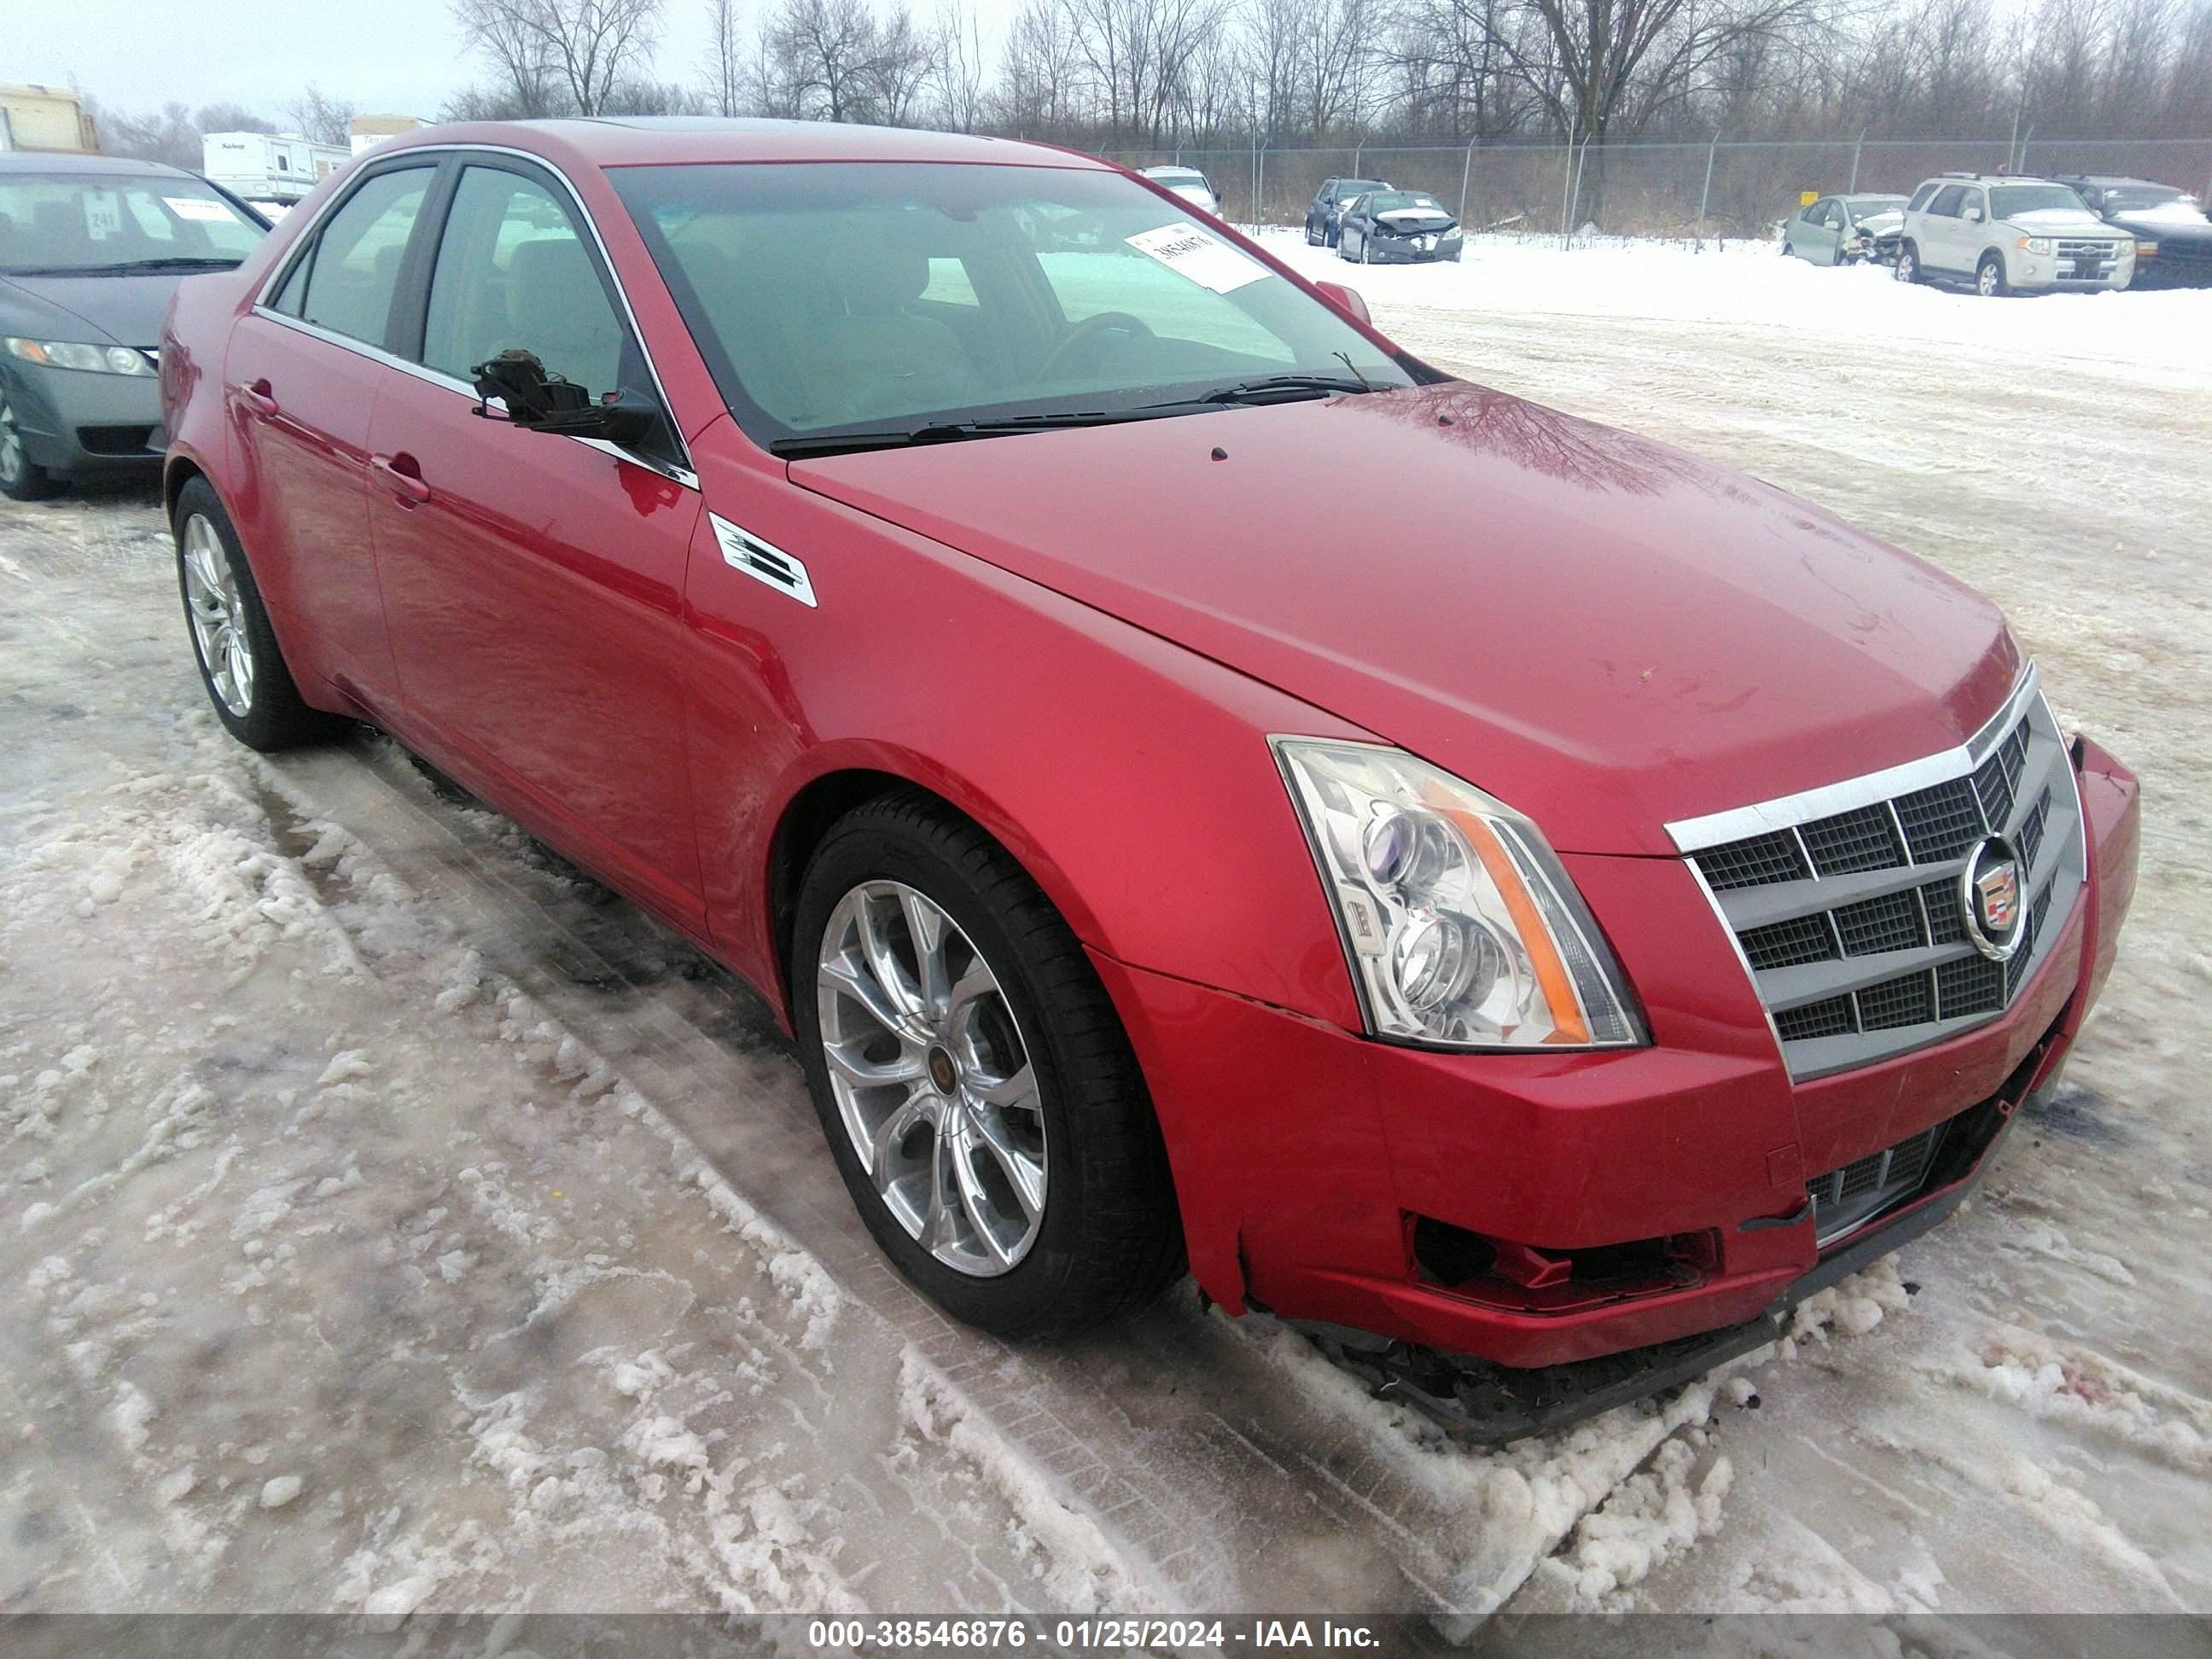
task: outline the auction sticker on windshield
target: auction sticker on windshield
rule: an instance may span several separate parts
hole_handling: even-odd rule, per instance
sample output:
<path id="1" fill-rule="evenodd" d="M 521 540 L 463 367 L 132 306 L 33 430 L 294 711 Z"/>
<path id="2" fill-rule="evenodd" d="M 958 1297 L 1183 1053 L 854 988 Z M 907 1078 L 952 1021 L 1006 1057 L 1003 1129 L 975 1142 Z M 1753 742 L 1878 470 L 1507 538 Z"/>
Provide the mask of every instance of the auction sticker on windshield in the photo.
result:
<path id="1" fill-rule="evenodd" d="M 1193 225 L 1169 225 L 1125 238 L 1127 243 L 1192 282 L 1223 295 L 1264 277 L 1269 273 L 1228 246 Z"/>
<path id="2" fill-rule="evenodd" d="M 204 198 L 164 197 L 163 201 L 179 217 L 185 220 L 218 222 L 228 221 L 234 216 L 222 202 Z"/>

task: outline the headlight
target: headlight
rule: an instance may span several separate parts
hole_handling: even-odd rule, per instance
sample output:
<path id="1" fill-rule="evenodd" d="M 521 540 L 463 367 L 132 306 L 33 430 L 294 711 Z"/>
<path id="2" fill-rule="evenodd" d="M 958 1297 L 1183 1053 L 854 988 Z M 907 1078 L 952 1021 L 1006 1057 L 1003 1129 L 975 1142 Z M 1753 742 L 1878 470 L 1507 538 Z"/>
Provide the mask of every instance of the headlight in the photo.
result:
<path id="1" fill-rule="evenodd" d="M 2037 237 L 2019 238 L 2017 245 L 2020 249 L 2031 254 L 2048 256 L 2053 251 L 2051 239 Z"/>
<path id="2" fill-rule="evenodd" d="M 1551 1049 L 1633 1046 L 1646 1041 L 1618 967 L 1556 856 L 1532 823 L 1481 791 L 1396 749 L 1318 740 L 1276 738 L 1273 743 L 1330 896 L 1372 1035 L 1417 1043 L 1458 1048 Z"/>
<path id="3" fill-rule="evenodd" d="M 131 348 L 9 337 L 3 342 L 10 354 L 28 362 L 50 367 L 123 375 L 150 376 L 156 373 L 143 354 Z"/>

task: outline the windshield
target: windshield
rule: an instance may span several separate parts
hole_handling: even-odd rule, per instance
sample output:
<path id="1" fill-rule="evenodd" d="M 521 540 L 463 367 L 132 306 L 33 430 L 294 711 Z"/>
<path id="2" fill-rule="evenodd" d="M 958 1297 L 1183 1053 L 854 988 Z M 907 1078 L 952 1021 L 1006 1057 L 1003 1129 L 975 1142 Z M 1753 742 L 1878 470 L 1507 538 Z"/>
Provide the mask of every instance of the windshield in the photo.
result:
<path id="1" fill-rule="evenodd" d="M 1368 198 L 1365 206 L 1367 211 L 1376 214 L 1399 210 L 1417 210 L 1443 213 L 1447 212 L 1435 197 L 1421 192 L 1397 191 L 1394 192 L 1377 192 Z"/>
<path id="2" fill-rule="evenodd" d="M 203 181 L 182 176 L 45 173 L 0 173 L 0 269 L 12 274 L 105 274 L 175 262 L 182 268 L 238 264 L 267 234 Z"/>
<path id="3" fill-rule="evenodd" d="M 1998 221 L 2010 220 L 2026 213 L 2051 210 L 2063 210 L 2079 213 L 2084 210 L 2081 199 L 2065 186 L 2055 185 L 1992 186 L 1990 191 L 1992 217 Z"/>
<path id="4" fill-rule="evenodd" d="M 1116 174 L 1089 169 L 910 163 L 675 165 L 614 169 L 610 175 L 661 269 L 726 403 L 746 431 L 763 444 L 830 431 L 911 433 L 949 423 L 1124 412 L 1192 399 L 1263 379 L 1297 374 L 1381 388 L 1410 385 L 1409 372 L 1326 304 L 1249 257 L 1172 203 Z"/>

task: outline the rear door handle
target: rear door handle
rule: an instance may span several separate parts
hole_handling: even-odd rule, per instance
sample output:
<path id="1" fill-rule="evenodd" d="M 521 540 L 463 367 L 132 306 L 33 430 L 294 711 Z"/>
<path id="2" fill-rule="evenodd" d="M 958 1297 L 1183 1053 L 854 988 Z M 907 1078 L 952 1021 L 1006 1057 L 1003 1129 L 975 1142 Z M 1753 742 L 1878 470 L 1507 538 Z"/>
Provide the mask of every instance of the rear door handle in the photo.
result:
<path id="1" fill-rule="evenodd" d="M 427 501 L 431 494 L 430 488 L 419 474 L 419 467 L 411 456 L 403 453 L 393 455 L 374 455 L 370 459 L 369 466 L 386 485 L 410 502 Z"/>
<path id="2" fill-rule="evenodd" d="M 239 404 L 263 420 L 273 417 L 280 411 L 278 403 L 271 393 L 269 382 L 263 379 L 249 386 L 234 388 L 234 395 Z"/>

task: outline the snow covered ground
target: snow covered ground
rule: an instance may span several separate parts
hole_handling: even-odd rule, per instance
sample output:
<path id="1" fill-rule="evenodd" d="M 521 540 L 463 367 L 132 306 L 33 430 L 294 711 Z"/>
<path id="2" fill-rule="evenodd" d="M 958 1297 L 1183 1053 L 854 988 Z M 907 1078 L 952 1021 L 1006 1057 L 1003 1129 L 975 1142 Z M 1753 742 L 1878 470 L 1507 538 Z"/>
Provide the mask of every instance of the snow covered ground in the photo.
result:
<path id="1" fill-rule="evenodd" d="M 2126 1611 L 2212 1610 L 2212 1170 L 2197 1084 L 2212 1027 L 2209 881 L 2212 419 L 2202 345 L 2212 295 L 1979 301 L 1740 252 L 1475 246 L 1462 267 L 1354 270 L 1289 237 L 1280 246 L 1308 270 L 1359 285 L 1395 338 L 1454 371 L 1710 453 L 1798 489 L 1972 580 L 2006 604 L 2061 706 L 2144 774 L 2147 865 L 2125 951 L 2056 1107 L 2013 1137 L 1984 1191 L 1950 1224 L 1802 1310 L 1796 1338 L 1683 1395 L 1499 1453 L 1468 1453 L 1376 1403 L 1280 1327 L 1200 1312 L 1187 1292 L 1069 1348 L 1017 1351 L 947 1323 L 882 1267 L 848 1211 L 791 1056 L 757 1001 L 656 926 L 484 811 L 445 797 L 381 741 L 264 762 L 223 737 L 192 677 L 158 509 L 137 494 L 0 509 L 0 1609 L 1062 1609 Z"/>

